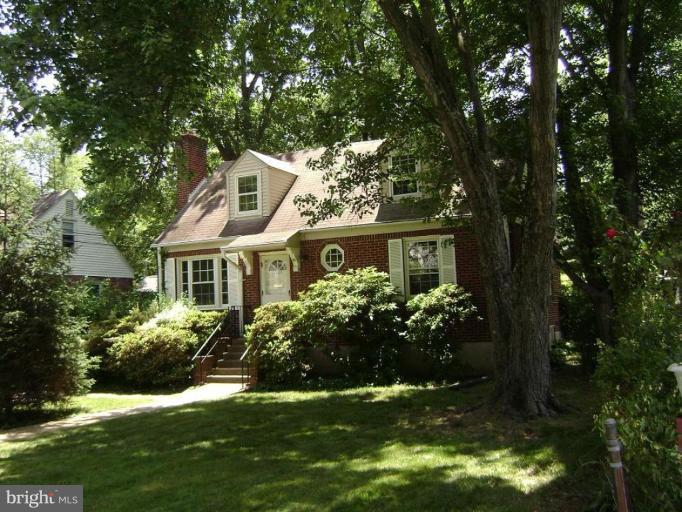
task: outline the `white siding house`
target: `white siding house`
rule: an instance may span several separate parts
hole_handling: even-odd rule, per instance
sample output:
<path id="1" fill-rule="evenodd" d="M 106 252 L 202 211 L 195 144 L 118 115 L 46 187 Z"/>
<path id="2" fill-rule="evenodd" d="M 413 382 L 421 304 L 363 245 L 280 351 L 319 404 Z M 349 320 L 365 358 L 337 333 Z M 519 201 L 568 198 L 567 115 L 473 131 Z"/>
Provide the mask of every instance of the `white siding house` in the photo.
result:
<path id="1" fill-rule="evenodd" d="M 34 214 L 33 221 L 37 224 L 56 221 L 57 229 L 61 229 L 62 240 L 64 245 L 73 249 L 70 261 L 70 275 L 76 278 L 110 279 L 120 286 L 131 286 L 134 275 L 132 268 L 114 245 L 107 241 L 100 230 L 88 222 L 78 209 L 78 198 L 72 191 L 53 192 L 43 196 L 36 202 L 33 210 Z"/>

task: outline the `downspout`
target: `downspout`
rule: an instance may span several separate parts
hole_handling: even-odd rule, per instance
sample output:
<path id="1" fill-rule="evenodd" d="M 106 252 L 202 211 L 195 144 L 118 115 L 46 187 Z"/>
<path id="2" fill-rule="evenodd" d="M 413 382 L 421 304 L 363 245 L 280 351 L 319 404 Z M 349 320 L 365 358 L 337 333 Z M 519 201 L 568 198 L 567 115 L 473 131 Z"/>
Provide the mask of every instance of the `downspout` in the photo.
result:
<path id="1" fill-rule="evenodd" d="M 160 300 L 161 294 L 162 292 L 163 280 L 162 261 L 161 248 L 157 246 L 157 300 Z"/>

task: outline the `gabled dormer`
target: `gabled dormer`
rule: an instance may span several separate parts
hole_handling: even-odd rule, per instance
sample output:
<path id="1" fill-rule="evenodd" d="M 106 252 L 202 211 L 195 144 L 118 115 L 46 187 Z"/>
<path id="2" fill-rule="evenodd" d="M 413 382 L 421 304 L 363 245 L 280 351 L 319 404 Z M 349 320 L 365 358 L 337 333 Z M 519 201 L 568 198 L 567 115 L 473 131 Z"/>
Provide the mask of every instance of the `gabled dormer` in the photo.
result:
<path id="1" fill-rule="evenodd" d="M 421 163 L 414 155 L 407 152 L 392 152 L 383 164 L 385 166 L 388 178 L 382 185 L 384 195 L 392 202 L 399 202 L 405 199 L 421 197 L 421 193 L 419 181 L 419 177 L 422 169 Z"/>
<path id="2" fill-rule="evenodd" d="M 272 157 L 247 149 L 230 168 L 226 174 L 226 187 L 229 219 L 238 219 L 270 216 L 280 203 L 296 179 L 298 174 L 292 165 Z"/>

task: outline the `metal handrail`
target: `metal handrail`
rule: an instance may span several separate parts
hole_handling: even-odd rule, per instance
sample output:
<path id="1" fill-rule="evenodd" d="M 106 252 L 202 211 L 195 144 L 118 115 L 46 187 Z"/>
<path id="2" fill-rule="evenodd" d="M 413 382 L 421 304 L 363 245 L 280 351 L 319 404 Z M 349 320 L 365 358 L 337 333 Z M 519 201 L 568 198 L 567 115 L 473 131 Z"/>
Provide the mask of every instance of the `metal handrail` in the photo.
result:
<path id="1" fill-rule="evenodd" d="M 245 361 L 246 357 L 253 347 L 254 355 L 257 351 L 260 346 L 260 343 L 257 343 L 254 348 L 252 345 L 248 345 L 243 353 L 240 358 L 241 372 L 242 387 L 244 387 L 245 367 Z M 247 374 L 246 376 L 248 381 L 250 381 L 251 373 L 251 366 L 250 361 L 247 361 Z"/>
<path id="2" fill-rule="evenodd" d="M 229 315 L 229 310 L 223 317 L 205 341 L 197 351 L 191 360 L 192 362 L 199 358 L 205 348 L 212 340 L 222 329 L 226 320 Z M 219 341 L 216 341 L 206 355 L 204 355 L 202 361 L 212 353 Z"/>

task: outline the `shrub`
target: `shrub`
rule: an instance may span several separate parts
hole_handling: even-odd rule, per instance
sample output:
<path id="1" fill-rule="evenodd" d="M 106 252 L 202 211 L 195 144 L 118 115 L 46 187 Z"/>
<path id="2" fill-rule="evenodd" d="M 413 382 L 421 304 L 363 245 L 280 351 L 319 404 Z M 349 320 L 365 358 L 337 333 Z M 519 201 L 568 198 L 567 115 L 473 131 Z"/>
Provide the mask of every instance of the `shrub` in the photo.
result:
<path id="1" fill-rule="evenodd" d="M 451 364 L 455 358 L 455 337 L 457 326 L 475 314 L 476 308 L 471 301 L 471 295 L 455 284 L 444 284 L 427 292 L 413 297 L 407 304 L 407 309 L 409 316 L 407 323 L 406 339 L 431 357 L 443 368 Z"/>
<path id="2" fill-rule="evenodd" d="M 385 380 L 394 376 L 401 321 L 399 315 L 396 292 L 389 279 L 388 275 L 371 268 L 354 269 L 344 273 L 330 274 L 310 286 L 299 298 L 303 308 L 301 327 L 306 339 L 315 345 L 326 349 L 333 360 L 346 366 L 346 372 L 366 380 Z"/>
<path id="3" fill-rule="evenodd" d="M 92 362 L 84 352 L 79 335 L 83 325 L 72 312 L 76 299 L 68 278 L 67 254 L 61 247 L 60 240 L 48 233 L 45 237 L 33 239 L 21 237 L 0 249 L 0 327 L 0 414 L 10 415 L 16 406 L 40 407 L 47 402 L 57 402 L 86 391 L 91 383 L 85 376 Z"/>
<path id="4" fill-rule="evenodd" d="M 196 334 L 166 325 L 162 325 L 153 328 L 135 331 L 116 338 L 109 350 L 112 369 L 126 381 L 137 386 L 175 386 L 186 382 L 191 372 L 191 364 L 190 357 L 192 353 L 198 346 L 199 340 Z"/>
<path id="5" fill-rule="evenodd" d="M 258 367 L 261 381 L 266 384 L 286 384 L 293 385 L 301 383 L 307 375 L 311 368 L 308 356 L 308 349 L 310 345 L 301 337 L 300 326 L 303 308 L 301 303 L 296 301 L 280 303 L 273 303 L 262 306 L 256 310 L 253 321 L 248 327 L 245 335 L 247 344 L 258 353 Z"/>
<path id="6" fill-rule="evenodd" d="M 191 374 L 191 357 L 198 347 L 214 329 L 222 316 L 222 312 L 201 312 L 190 304 L 179 301 L 156 313 L 153 317 L 149 318 L 149 312 L 142 312 L 136 309 L 122 319 L 111 329 L 103 334 L 99 345 L 93 343 L 89 349 L 105 350 L 106 354 L 103 358 L 101 371 L 106 377 L 119 379 L 129 384 L 143 387 L 176 386 L 188 381 Z"/>
<path id="7" fill-rule="evenodd" d="M 113 286 L 109 280 L 99 281 L 99 293 L 93 293 L 92 286 L 97 283 L 90 280 L 84 280 L 78 284 L 79 299 L 77 303 L 76 314 L 83 317 L 89 322 L 96 322 L 111 319 L 119 318 L 126 315 L 134 308 L 144 311 L 155 303 L 157 294 L 149 291 L 123 290 Z"/>
<path id="8" fill-rule="evenodd" d="M 620 309 L 620 335 L 616 346 L 605 350 L 600 354 L 595 378 L 605 402 L 596 418 L 598 428 L 603 428 L 603 421 L 610 416 L 617 419 L 624 450 L 625 463 L 629 471 L 629 484 L 635 507 L 644 510 L 679 510 L 682 503 L 682 488 L 680 484 L 682 473 L 675 441 L 675 419 L 679 411 L 679 397 L 673 375 L 665 369 L 672 363 L 682 361 L 682 323 L 675 305 L 649 295 L 639 302 L 634 300 Z"/>

